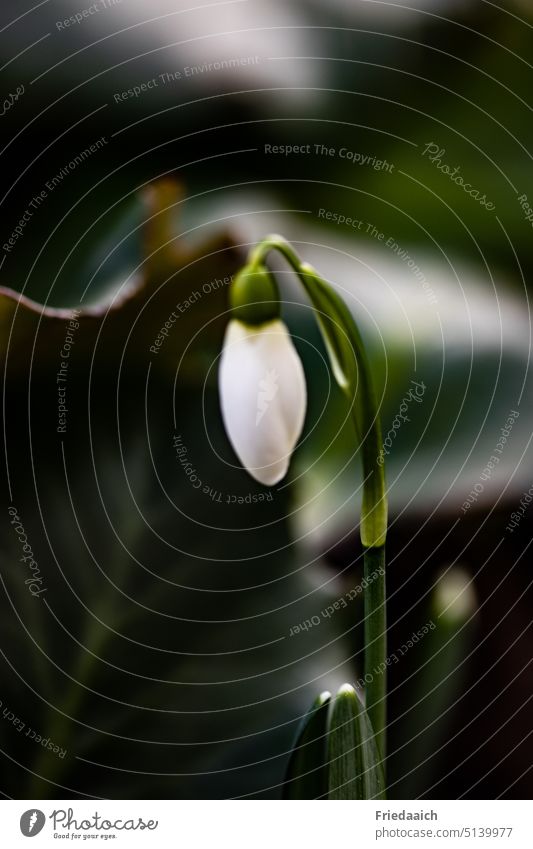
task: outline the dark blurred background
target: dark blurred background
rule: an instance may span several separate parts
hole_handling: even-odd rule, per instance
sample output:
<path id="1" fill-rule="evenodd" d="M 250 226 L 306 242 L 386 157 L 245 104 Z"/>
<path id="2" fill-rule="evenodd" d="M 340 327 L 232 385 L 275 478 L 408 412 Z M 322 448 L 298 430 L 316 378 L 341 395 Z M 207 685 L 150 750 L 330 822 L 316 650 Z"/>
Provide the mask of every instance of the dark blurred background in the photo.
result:
<path id="1" fill-rule="evenodd" d="M 311 312 L 282 263 L 274 262 L 287 299 L 284 310 L 308 374 L 309 410 L 306 428 L 288 478 L 263 501 L 246 498 L 265 493 L 239 468 L 221 426 L 215 371 L 227 314 L 227 282 L 242 264 L 248 247 L 268 232 L 279 231 L 341 291 L 360 324 L 373 364 L 385 435 L 414 380 L 425 389 L 394 439 L 387 464 L 391 517 L 388 576 L 390 633 L 389 772 L 391 798 L 527 798 L 531 795 L 532 672 L 531 516 L 524 498 L 532 483 L 529 291 L 531 271 L 533 16 L 528 2 L 379 2 L 375 0 L 197 2 L 124 0 L 3 2 L 0 23 L 2 79 L 0 312 L 4 407 L 0 730 L 3 794 L 14 797 L 215 798 L 234 796 L 277 797 L 297 723 L 317 692 L 361 675 L 362 611 L 359 598 L 327 619 L 320 612 L 360 584 L 362 565 L 357 539 L 359 459 Z M 68 371 L 66 430 L 58 432 L 57 372 L 73 309 L 77 311 Z M 47 591 L 33 597 L 9 507 L 16 509 Z M 174 437 L 179 434 L 206 492 L 193 490 L 176 458 Z M 156 356 L 149 348 L 178 302 L 184 312 Z M 318 614 L 321 624 L 291 638 L 290 628 Z M 430 621 L 436 625 L 423 639 L 410 639 Z"/>

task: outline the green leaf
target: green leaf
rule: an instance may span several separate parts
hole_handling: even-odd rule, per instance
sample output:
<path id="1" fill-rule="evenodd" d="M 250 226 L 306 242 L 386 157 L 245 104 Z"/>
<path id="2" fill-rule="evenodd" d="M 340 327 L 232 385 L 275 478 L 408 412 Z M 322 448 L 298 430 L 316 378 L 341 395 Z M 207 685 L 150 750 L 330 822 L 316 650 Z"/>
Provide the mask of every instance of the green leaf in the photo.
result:
<path id="1" fill-rule="evenodd" d="M 287 769 L 283 795 L 284 799 L 314 799 L 326 797 L 327 792 L 327 771 L 326 766 L 327 744 L 327 723 L 331 694 L 326 691 L 319 695 L 301 723 Z"/>
<path id="2" fill-rule="evenodd" d="M 328 740 L 328 750 L 329 772 L 328 780 L 329 790 L 328 798 L 336 800 L 357 799 L 385 799 L 385 789 L 380 756 L 375 743 L 373 730 L 365 710 L 354 688 L 345 683 L 339 690 L 333 705 Z"/>

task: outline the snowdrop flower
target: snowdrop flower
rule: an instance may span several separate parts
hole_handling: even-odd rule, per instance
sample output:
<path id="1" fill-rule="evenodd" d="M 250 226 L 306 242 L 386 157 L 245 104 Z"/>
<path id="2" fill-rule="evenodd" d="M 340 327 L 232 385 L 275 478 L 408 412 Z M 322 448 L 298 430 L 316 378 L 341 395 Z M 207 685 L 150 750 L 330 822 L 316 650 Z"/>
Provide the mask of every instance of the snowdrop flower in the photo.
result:
<path id="1" fill-rule="evenodd" d="M 354 445 L 361 433 L 360 449 L 364 482 L 359 531 L 363 551 L 364 579 L 373 589 L 364 595 L 365 621 L 365 708 L 359 702 L 352 687 L 342 687 L 336 699 L 344 712 L 350 703 L 358 723 L 364 720 L 367 743 L 374 746 L 373 763 L 383 764 L 386 746 L 386 665 L 385 546 L 387 527 L 387 495 L 384 467 L 378 460 L 382 436 L 372 376 L 362 337 L 348 306 L 335 289 L 308 263 L 302 261 L 290 243 L 278 234 L 270 234 L 250 251 L 248 264 L 232 282 L 230 289 L 232 319 L 226 332 L 219 375 L 222 412 L 228 435 L 241 461 L 253 477 L 265 485 L 276 484 L 286 474 L 292 453 L 303 426 L 306 404 L 306 389 L 302 366 L 280 314 L 277 285 L 263 262 L 271 251 L 279 253 L 295 273 L 310 301 L 321 332 L 335 380 L 348 401 L 353 423 Z M 347 795 L 351 798 L 383 798 L 384 781 L 382 776 L 376 791 L 365 784 Z M 339 744 L 344 759 L 353 749 L 353 740 L 342 737 Z M 309 716 L 316 719 L 316 703 Z M 377 667 L 384 671 L 379 675 L 371 674 Z"/>
<path id="2" fill-rule="evenodd" d="M 219 385 L 223 420 L 231 443 L 244 468 L 263 485 L 275 485 L 286 475 L 292 453 L 302 430 L 306 411 L 306 386 L 303 368 L 286 326 L 279 318 L 279 303 L 275 284 L 269 271 L 263 267 L 255 270 L 244 269 L 234 280 L 231 291 L 231 301 L 234 315 L 226 330 L 219 373 Z"/>

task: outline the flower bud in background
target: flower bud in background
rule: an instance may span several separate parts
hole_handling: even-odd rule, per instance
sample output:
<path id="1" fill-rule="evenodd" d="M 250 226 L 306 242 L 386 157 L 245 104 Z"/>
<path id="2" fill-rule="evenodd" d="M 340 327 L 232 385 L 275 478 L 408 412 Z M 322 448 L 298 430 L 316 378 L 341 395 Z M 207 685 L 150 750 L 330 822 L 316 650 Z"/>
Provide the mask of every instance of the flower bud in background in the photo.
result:
<path id="1" fill-rule="evenodd" d="M 458 628 L 470 619 L 477 609 L 477 601 L 473 581 L 467 571 L 460 566 L 454 566 L 441 576 L 435 586 L 433 598 L 433 606 L 436 617 L 442 620 L 442 624 L 452 629 Z"/>
<path id="2" fill-rule="evenodd" d="M 286 327 L 279 317 L 279 303 L 275 283 L 269 271 L 264 267 L 244 269 L 232 284 L 231 303 L 234 316 L 226 329 L 219 374 L 219 383 L 222 413 L 225 427 L 234 450 L 245 468 L 256 480 L 265 485 L 275 485 L 286 475 L 292 453 L 302 430 L 306 411 L 306 384 L 302 365 Z"/>

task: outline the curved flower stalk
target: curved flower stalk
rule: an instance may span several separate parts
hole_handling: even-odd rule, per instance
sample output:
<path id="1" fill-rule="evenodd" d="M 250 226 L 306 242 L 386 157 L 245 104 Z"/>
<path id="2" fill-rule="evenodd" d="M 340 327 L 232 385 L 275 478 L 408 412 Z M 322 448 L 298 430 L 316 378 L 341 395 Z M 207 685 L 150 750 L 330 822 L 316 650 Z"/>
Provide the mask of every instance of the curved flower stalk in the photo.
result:
<path id="1" fill-rule="evenodd" d="M 387 506 L 383 463 L 379 463 L 381 444 L 381 431 L 370 370 L 361 336 L 353 317 L 341 297 L 308 263 L 302 262 L 290 244 L 279 235 L 267 236 L 251 253 L 248 263 L 233 282 L 230 293 L 233 318 L 227 332 L 220 373 L 220 386 L 223 414 L 230 439 L 243 464 L 253 476 L 267 484 L 277 482 L 287 471 L 289 460 L 302 428 L 305 409 L 305 386 L 301 365 L 279 318 L 279 294 L 273 277 L 264 264 L 268 253 L 274 249 L 282 254 L 296 273 L 310 300 L 325 343 L 336 382 L 348 399 L 356 436 L 360 444 L 363 469 L 363 496 L 359 530 L 364 553 L 365 591 L 365 711 L 374 735 L 373 741 L 383 763 L 385 757 L 386 689 L 385 541 L 387 526 Z M 273 361 L 284 387 L 278 402 L 273 404 L 273 420 L 275 427 L 270 439 L 254 425 L 255 379 Z M 243 356 L 231 353 L 232 341 L 239 339 Z M 277 341 L 268 345 L 266 341 L 273 329 L 279 336 Z M 234 386 L 243 370 L 245 375 L 239 388 Z"/>

